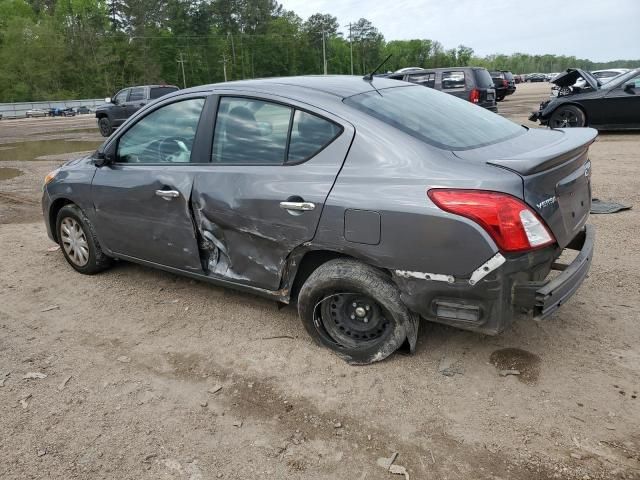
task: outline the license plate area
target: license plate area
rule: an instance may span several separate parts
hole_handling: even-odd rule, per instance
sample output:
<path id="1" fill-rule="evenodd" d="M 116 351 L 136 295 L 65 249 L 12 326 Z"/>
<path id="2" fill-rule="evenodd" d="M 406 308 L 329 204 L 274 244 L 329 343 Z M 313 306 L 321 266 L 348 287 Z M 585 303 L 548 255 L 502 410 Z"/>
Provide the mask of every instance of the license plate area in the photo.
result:
<path id="1" fill-rule="evenodd" d="M 560 181 L 556 186 L 556 196 L 563 220 L 566 232 L 572 232 L 577 231 L 584 223 L 589 213 L 591 205 L 590 166 L 590 162 L 588 162 Z"/>

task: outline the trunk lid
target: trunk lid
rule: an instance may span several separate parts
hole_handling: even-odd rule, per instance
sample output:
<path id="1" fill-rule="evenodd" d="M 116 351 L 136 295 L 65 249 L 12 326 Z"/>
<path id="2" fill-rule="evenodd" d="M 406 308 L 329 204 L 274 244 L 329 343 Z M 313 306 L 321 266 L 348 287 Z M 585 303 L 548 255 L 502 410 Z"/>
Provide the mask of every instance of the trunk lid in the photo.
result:
<path id="1" fill-rule="evenodd" d="M 551 130 L 533 129 L 522 135 L 500 143 L 472 150 L 454 152 L 457 156 L 471 160 L 484 160 L 487 164 L 515 172 L 523 179 L 523 199 L 546 223 L 554 235 L 560 247 L 564 248 L 572 240 L 587 221 L 591 204 L 591 166 L 588 156 L 588 148 L 597 136 L 597 131 L 589 128 L 572 128 Z"/>

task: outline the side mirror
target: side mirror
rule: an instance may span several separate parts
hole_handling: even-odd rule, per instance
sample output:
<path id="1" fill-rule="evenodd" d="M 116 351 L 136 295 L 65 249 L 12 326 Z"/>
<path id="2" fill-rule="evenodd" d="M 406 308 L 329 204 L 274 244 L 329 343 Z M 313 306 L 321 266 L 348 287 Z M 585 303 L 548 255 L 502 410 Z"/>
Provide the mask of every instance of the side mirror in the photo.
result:
<path id="1" fill-rule="evenodd" d="M 111 97 L 107 97 L 104 99 L 105 103 L 111 103 L 112 100 Z"/>
<path id="2" fill-rule="evenodd" d="M 110 151 L 97 151 L 94 158 L 94 163 L 97 167 L 101 167 L 110 165 L 110 164 L 114 163 L 115 159 L 115 155 Z"/>
<path id="3" fill-rule="evenodd" d="M 635 94 L 635 82 L 630 82 L 626 84 L 624 86 L 624 92 Z"/>

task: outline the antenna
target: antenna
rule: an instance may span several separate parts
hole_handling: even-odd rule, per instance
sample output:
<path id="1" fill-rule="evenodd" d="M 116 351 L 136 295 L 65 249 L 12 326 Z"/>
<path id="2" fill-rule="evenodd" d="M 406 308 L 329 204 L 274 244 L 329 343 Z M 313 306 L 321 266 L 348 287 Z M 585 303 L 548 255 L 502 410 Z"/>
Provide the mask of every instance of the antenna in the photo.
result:
<path id="1" fill-rule="evenodd" d="M 392 54 L 389 54 L 372 72 L 364 76 L 363 79 L 370 82 L 373 80 L 373 75 L 391 58 Z"/>

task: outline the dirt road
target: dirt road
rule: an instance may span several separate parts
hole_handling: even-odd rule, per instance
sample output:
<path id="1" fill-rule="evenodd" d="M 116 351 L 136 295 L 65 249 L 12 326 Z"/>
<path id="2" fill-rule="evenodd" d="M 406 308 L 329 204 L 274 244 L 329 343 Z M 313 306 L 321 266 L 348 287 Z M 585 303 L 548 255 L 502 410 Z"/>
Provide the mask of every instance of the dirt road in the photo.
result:
<path id="1" fill-rule="evenodd" d="M 273 302 L 122 262 L 103 274 L 87 277 L 74 272 L 46 236 L 38 206 L 41 178 L 75 147 L 57 149 L 54 159 L 0 161 L 0 452 L 0 478 L 235 479 L 402 479 L 377 465 L 377 459 L 399 452 L 395 464 L 406 467 L 411 479 L 640 479 L 640 229 L 640 134 L 602 134 L 591 150 L 594 196 L 634 205 L 633 211 L 590 218 L 597 229 L 597 248 L 590 276 L 576 295 L 554 316 L 540 325 L 524 318 L 501 336 L 491 337 L 423 323 L 415 356 L 397 356 L 368 367 L 351 367 L 310 341 L 291 306 L 280 311 Z M 6 155 L 19 140 L 99 141 L 92 118 L 1 121 L 0 154 Z M 519 85 L 517 93 L 499 105 L 502 113 L 530 127 L 525 115 L 548 93 L 548 84 Z M 516 366 L 521 376 L 499 376 L 499 370 Z M 47 147 L 41 144 L 33 151 L 45 156 Z"/>

